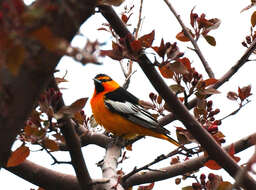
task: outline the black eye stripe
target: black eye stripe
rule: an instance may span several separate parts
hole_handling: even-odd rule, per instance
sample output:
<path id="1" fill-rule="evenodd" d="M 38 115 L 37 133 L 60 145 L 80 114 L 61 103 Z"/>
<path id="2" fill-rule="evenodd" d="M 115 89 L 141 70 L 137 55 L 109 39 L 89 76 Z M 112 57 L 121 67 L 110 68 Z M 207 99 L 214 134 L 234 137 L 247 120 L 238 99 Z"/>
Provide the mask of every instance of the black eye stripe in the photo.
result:
<path id="1" fill-rule="evenodd" d="M 112 81 L 112 79 L 110 78 L 108 79 L 98 79 L 103 82 Z"/>

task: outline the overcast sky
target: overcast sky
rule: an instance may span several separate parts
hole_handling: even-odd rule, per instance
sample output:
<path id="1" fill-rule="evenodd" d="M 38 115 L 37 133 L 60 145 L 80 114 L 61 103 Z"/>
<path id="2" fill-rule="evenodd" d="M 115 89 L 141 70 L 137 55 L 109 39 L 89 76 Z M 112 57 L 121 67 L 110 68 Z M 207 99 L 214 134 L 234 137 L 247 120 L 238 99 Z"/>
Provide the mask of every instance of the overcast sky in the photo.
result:
<path id="1" fill-rule="evenodd" d="M 250 31 L 250 16 L 255 9 L 240 13 L 241 9 L 249 5 L 250 1 L 241 1 L 206 0 L 202 1 L 198 0 L 171 0 L 172 4 L 186 25 L 189 26 L 189 16 L 191 9 L 195 6 L 194 12 L 199 14 L 205 13 L 207 18 L 219 18 L 222 23 L 218 29 L 208 33 L 216 38 L 217 43 L 216 47 L 209 46 L 204 39 L 199 39 L 199 45 L 206 59 L 214 71 L 216 78 L 220 77 L 237 62 L 246 50 L 241 44 L 245 37 Z M 90 97 L 93 91 L 93 85 L 92 78 L 99 73 L 106 73 L 121 84 L 125 81 L 120 69 L 119 63 L 107 58 L 101 59 L 103 66 L 89 65 L 84 66 L 68 57 L 64 57 L 57 68 L 61 70 L 58 76 L 62 76 L 68 70 L 67 77 L 68 83 L 61 86 L 69 89 L 63 91 L 65 102 L 69 104 L 82 97 Z M 174 42 L 176 34 L 181 31 L 181 28 L 176 20 L 163 1 L 145 1 L 143 8 L 143 27 L 140 34 L 143 35 L 155 30 L 156 34 L 154 44 L 158 46 L 162 37 L 166 41 Z M 255 94 L 255 62 L 249 62 L 225 85 L 220 90 L 221 94 L 211 98 L 214 102 L 214 108 L 220 108 L 221 112 L 217 117 L 221 118 L 237 108 L 236 104 L 226 99 L 226 93 L 229 91 L 236 91 L 239 86 L 252 85 L 252 93 Z M 170 152 L 174 147 L 167 142 L 149 137 L 148 137 L 133 145 L 133 151 L 128 153 L 129 159 L 121 166 L 125 172 L 129 172 L 136 166 L 141 166 L 153 160 L 159 155 Z M 226 136 L 227 144 L 255 132 L 254 120 L 255 106 L 255 95 L 249 97 L 252 102 L 239 112 L 236 116 L 229 118 L 223 122 L 220 129 Z M 75 46 L 83 47 L 87 39 L 96 40 L 107 44 L 101 49 L 108 49 L 111 45 L 111 37 L 107 32 L 97 30 L 101 25 L 105 21 L 100 14 L 95 14 L 81 27 L 81 31 L 84 36 L 79 36 L 75 37 L 72 43 Z M 133 76 L 128 90 L 141 99 L 149 100 L 148 95 L 153 89 L 149 82 L 145 77 L 136 63 L 133 68 L 137 71 Z M 101 170 L 94 165 L 104 157 L 104 150 L 92 145 L 83 149 L 88 167 L 92 177 L 101 178 Z M 8 187 L 8 189 L 15 189 L 26 190 L 37 187 L 25 181 L 2 169 L 0 172 L 1 186 Z M 70 165 L 57 165 L 51 166 L 52 161 L 48 155 L 44 152 L 31 152 L 29 159 L 41 165 L 67 173 L 74 173 Z M 186 43 L 178 42 L 178 44 L 187 57 L 193 62 L 193 66 L 207 78 L 202 66 L 195 53 L 188 49 L 187 46 L 192 47 L 190 43 Z M 156 184 L 155 189 L 164 189 L 172 187 L 176 189 L 179 189 L 187 183 L 182 183 L 178 186 L 174 185 L 174 179 L 169 179 Z M 131 18 L 130 23 L 134 25 L 129 29 L 132 30 L 136 25 L 137 21 L 138 5 L 134 10 L 134 14 Z M 238 155 L 243 158 L 240 164 L 245 163 L 253 151 L 251 150 Z M 166 127 L 175 135 L 174 126 L 181 126 L 180 122 L 175 122 Z M 62 160 L 69 160 L 69 156 L 64 153 L 56 153 L 56 157 Z M 163 167 L 168 165 L 169 161 L 164 161 L 155 167 Z M 90 115 L 90 107 L 88 102 L 84 111 Z M 125 4 L 131 5 L 135 1 L 127 0 Z M 116 11 L 120 13 L 123 9 L 123 5 Z M 230 180 L 227 175 L 223 175 L 224 180 Z M 167 84 L 172 84 L 172 80 L 166 80 Z M 39 147 L 31 147 L 36 151 Z M 206 173 L 213 171 L 203 170 Z"/>

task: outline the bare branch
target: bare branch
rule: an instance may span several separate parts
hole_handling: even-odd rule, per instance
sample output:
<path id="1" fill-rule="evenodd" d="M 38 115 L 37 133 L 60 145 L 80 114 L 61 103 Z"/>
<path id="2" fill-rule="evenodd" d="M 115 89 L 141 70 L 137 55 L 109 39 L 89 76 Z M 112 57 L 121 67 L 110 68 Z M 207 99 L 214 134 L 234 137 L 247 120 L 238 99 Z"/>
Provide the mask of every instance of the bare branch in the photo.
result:
<path id="1" fill-rule="evenodd" d="M 79 126 L 77 130 L 80 132 L 78 132 L 80 137 L 81 147 L 88 146 L 86 145 L 94 144 L 99 146 L 103 148 L 107 148 L 107 145 L 113 141 L 113 139 L 109 137 L 106 136 L 106 135 L 90 131 L 87 129 L 83 127 Z M 59 144 L 60 150 L 65 151 L 69 150 L 68 149 L 66 145 L 67 144 Z"/>
<path id="2" fill-rule="evenodd" d="M 109 181 L 106 185 L 105 183 L 105 189 L 109 189 L 124 190 L 122 186 L 120 184 L 120 178 L 117 174 L 118 157 L 119 158 L 121 154 L 121 146 L 117 145 L 117 143 L 110 143 L 108 148 L 107 148 L 105 157 L 103 162 L 102 165 L 100 165 L 102 169 L 102 173 L 104 178 L 109 179 Z"/>
<path id="3" fill-rule="evenodd" d="M 127 188 L 135 185 L 139 185 L 145 183 L 151 183 L 154 181 L 159 181 L 163 180 L 180 175 L 183 175 L 190 171 L 195 171 L 203 167 L 204 167 L 204 163 L 208 160 L 208 158 L 204 156 L 199 156 L 198 158 L 194 158 L 180 163 L 163 168 L 159 169 L 166 171 L 165 173 L 159 172 L 146 172 L 142 175 L 140 174 L 136 174 L 130 177 L 125 181 L 124 180 L 123 186 Z M 254 144 L 256 137 L 256 133 L 255 133 L 251 135 L 238 141 L 233 144 L 229 145 L 224 148 L 225 150 L 229 150 L 232 145 L 234 145 L 235 149 L 235 153 L 238 153 L 252 146 L 254 146 Z"/>
<path id="4" fill-rule="evenodd" d="M 171 4 L 168 0 L 164 0 L 168 7 L 174 15 L 178 21 L 182 28 L 185 34 L 190 40 L 192 44 L 194 47 L 195 52 L 196 52 L 200 59 L 209 77 L 210 78 L 214 78 L 214 74 L 212 70 L 204 57 L 199 47 L 198 47 L 197 43 L 192 36 L 183 22 L 180 17 L 175 10 Z"/>
<path id="5" fill-rule="evenodd" d="M 134 168 L 134 170 L 124 176 L 123 175 L 122 182 L 125 182 L 128 178 L 137 173 L 143 170 L 148 169 L 149 169 L 150 166 L 154 165 L 154 164 L 159 162 L 170 157 L 175 155 L 182 151 L 182 149 L 180 148 L 178 148 L 173 151 L 166 155 L 161 155 L 159 156 L 151 162 L 142 167 L 138 168 Z"/>
<path id="6" fill-rule="evenodd" d="M 142 15 L 143 1 L 144 0 L 140 0 L 140 4 L 139 13 L 138 21 L 135 33 L 136 34 L 134 35 L 136 40 L 138 37 L 139 31 L 141 27 Z"/>
<path id="7" fill-rule="evenodd" d="M 30 182 L 36 185 L 45 189 L 52 189 L 71 190 L 69 189 L 76 190 L 81 190 L 81 189 L 77 180 L 75 176 L 70 175 L 61 173 L 55 171 L 41 166 L 34 163 L 30 161 L 26 160 L 21 164 L 15 167 L 7 168 L 5 168 L 5 169 L 22 178 L 29 182 Z"/>
<path id="8" fill-rule="evenodd" d="M 11 147 L 17 135 L 24 126 L 24 123 L 31 111 L 39 95 L 47 85 L 56 65 L 62 56 L 48 51 L 42 46 L 39 46 L 35 49 L 34 46 L 27 51 L 29 59 L 24 62 L 16 76 L 12 76 L 6 68 L 1 67 L 0 72 L 0 80 L 5 92 L 1 91 L 1 93 L 7 93 L 9 100 L 0 98 L 0 102 L 6 104 L 6 106 L 0 106 L 0 166 L 4 166 L 10 154 Z M 61 12 L 62 13 L 52 15 L 53 19 L 48 17 L 44 17 L 36 22 L 37 25 L 42 24 L 49 27 L 56 35 L 68 41 L 70 41 L 77 32 L 78 26 L 74 24 L 74 19 L 69 17 L 65 11 Z M 95 2 L 87 0 L 81 3 L 77 6 L 72 7 L 73 11 L 76 12 L 77 17 L 76 22 L 79 26 L 93 13 L 95 6 Z M 31 32 L 29 28 L 27 32 L 28 34 Z"/>
<path id="9" fill-rule="evenodd" d="M 64 189 L 62 190 L 70 189 L 74 190 L 79 189 L 79 185 L 77 180 L 75 176 L 60 173 L 46 168 L 38 165 L 30 161 L 25 161 L 16 167 L 6 168 L 5 169 L 14 174 L 34 184 L 44 188 L 55 189 Z M 187 172 L 187 171 L 196 170 L 204 166 L 204 162 L 208 159 L 202 156 L 197 158 L 186 161 L 185 164 L 186 167 L 180 167 L 177 169 L 172 166 L 167 167 L 167 175 L 160 180 L 166 179 L 174 176 L 181 175 Z M 235 151 L 237 153 L 242 151 L 254 145 L 256 137 L 256 133 L 253 134 L 234 143 Z M 129 178 L 123 183 L 126 187 L 131 186 L 138 184 L 146 183 L 146 179 L 145 179 L 141 181 L 140 176 L 138 180 L 137 177 L 142 175 L 136 174 Z M 93 180 L 91 184 L 96 185 L 99 181 L 106 182 L 106 180 Z M 231 144 L 224 149 L 228 150 Z M 154 172 L 151 172 L 155 175 L 158 175 Z"/>

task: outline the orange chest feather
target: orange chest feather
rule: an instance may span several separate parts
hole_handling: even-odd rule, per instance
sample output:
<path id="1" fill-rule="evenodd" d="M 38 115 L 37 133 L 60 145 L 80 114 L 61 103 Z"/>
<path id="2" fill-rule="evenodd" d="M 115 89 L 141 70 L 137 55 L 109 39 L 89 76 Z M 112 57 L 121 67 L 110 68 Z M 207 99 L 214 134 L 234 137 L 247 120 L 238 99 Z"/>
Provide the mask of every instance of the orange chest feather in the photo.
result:
<path id="1" fill-rule="evenodd" d="M 127 120 L 127 119 L 116 113 L 111 112 L 105 105 L 103 95 L 99 94 L 99 95 L 94 96 L 90 103 L 91 103 L 92 110 L 94 117 L 98 124 L 102 125 L 108 132 L 111 132 L 119 136 L 128 135 L 128 136 L 137 134 L 136 130 L 137 126 L 137 125 Z"/>

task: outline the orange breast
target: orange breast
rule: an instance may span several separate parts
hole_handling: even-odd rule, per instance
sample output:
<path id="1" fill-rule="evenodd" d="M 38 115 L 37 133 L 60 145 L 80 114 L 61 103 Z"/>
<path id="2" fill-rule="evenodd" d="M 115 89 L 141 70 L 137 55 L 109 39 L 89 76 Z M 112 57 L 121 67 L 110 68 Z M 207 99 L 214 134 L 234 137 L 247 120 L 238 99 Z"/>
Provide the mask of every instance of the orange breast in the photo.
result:
<path id="1" fill-rule="evenodd" d="M 157 133 L 153 131 L 142 126 L 140 126 L 130 121 L 118 114 L 113 112 L 109 111 L 107 107 L 105 106 L 103 96 L 104 96 L 103 92 L 98 94 L 93 96 L 95 97 L 90 101 L 92 109 L 92 110 L 94 117 L 98 124 L 102 125 L 106 130 L 107 131 L 112 133 L 118 136 L 121 136 L 127 139 L 129 139 L 133 138 L 138 135 L 147 136 L 151 136 L 159 138 L 166 139 L 166 137 L 162 134 Z"/>

